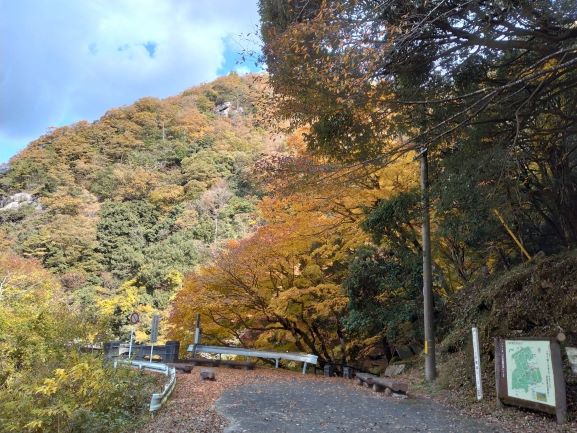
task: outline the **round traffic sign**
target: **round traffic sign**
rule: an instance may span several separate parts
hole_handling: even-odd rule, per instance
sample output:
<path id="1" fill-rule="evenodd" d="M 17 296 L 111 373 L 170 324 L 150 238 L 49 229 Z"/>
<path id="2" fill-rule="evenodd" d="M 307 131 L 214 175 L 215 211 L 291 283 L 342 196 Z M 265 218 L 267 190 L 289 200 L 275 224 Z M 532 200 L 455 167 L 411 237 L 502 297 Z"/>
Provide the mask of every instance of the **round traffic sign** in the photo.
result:
<path id="1" fill-rule="evenodd" d="M 136 312 L 134 312 L 129 316 L 129 320 L 131 324 L 135 324 L 139 323 L 139 314 Z"/>

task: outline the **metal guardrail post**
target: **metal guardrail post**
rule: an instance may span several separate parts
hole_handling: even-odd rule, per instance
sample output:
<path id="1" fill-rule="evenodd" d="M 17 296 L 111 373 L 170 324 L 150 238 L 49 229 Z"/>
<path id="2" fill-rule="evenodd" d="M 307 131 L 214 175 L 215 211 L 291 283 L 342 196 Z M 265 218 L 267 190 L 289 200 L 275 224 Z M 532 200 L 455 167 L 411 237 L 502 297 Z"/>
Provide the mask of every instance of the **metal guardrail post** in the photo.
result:
<path id="1" fill-rule="evenodd" d="M 149 409 L 152 412 L 159 410 L 169 397 L 171 394 L 176 384 L 176 369 L 172 368 L 165 364 L 141 361 L 121 361 L 115 360 L 114 365 L 115 369 L 119 363 L 138 368 L 140 370 L 147 370 L 152 372 L 164 374 L 170 378 L 164 386 L 162 393 L 152 393 Z"/>

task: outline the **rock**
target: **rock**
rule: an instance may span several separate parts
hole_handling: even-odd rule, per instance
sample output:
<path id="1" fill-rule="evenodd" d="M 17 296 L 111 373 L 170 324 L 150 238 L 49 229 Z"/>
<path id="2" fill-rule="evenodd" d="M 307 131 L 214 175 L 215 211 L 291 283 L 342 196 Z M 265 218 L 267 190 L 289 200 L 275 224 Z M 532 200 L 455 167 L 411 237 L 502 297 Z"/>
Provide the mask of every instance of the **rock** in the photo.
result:
<path id="1" fill-rule="evenodd" d="M 405 368 L 405 364 L 396 364 L 392 365 L 389 365 L 386 369 L 384 375 L 384 376 L 389 377 L 391 377 L 402 374 Z"/>
<path id="2" fill-rule="evenodd" d="M 22 203 L 23 202 L 32 202 L 34 199 L 32 195 L 28 193 L 23 192 L 12 195 L 9 199 L 10 199 L 10 201 Z"/>
<path id="3" fill-rule="evenodd" d="M 386 396 L 390 396 L 394 393 L 393 392 L 390 388 L 386 388 L 384 392 L 384 393 Z"/>
<path id="4" fill-rule="evenodd" d="M 216 106 L 214 110 L 216 114 L 217 114 L 224 117 L 228 117 L 232 103 L 227 101 L 223 103 Z"/>
<path id="5" fill-rule="evenodd" d="M 202 380 L 216 381 L 215 380 L 215 374 L 213 370 L 209 369 L 201 369 L 200 374 L 201 381 Z"/>
<path id="6" fill-rule="evenodd" d="M 5 206 L 1 208 L 0 207 L 0 211 L 16 210 L 17 209 L 21 206 L 21 204 L 17 202 L 10 202 Z"/>
<path id="7" fill-rule="evenodd" d="M 229 101 L 223 103 L 218 105 L 214 108 L 214 112 L 218 115 L 224 117 L 232 117 L 237 115 L 241 115 L 244 113 L 244 109 L 236 103 L 236 107 L 233 107 L 233 103 Z"/>
<path id="8" fill-rule="evenodd" d="M 37 210 L 41 209 L 40 205 L 36 201 L 34 197 L 30 193 L 21 192 L 0 200 L 0 211 L 5 211 L 16 210 L 25 205 L 33 205 Z"/>
<path id="9" fill-rule="evenodd" d="M 405 346 L 403 345 L 397 347 L 394 352 L 394 355 L 401 359 L 406 359 L 411 357 L 414 355 L 413 352 L 409 346 Z"/>

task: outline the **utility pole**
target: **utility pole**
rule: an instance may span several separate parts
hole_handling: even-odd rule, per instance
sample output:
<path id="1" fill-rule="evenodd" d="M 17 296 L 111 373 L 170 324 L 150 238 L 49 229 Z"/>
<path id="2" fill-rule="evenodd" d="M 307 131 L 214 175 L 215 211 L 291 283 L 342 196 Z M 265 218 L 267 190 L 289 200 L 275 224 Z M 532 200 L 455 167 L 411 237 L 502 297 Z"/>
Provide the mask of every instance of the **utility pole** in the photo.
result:
<path id="1" fill-rule="evenodd" d="M 428 152 L 427 148 L 422 148 L 420 158 L 420 178 L 422 197 L 422 219 L 423 217 L 422 230 L 423 264 L 423 289 L 424 311 L 424 323 L 425 345 L 424 349 L 425 355 L 425 377 L 427 381 L 433 381 L 436 377 L 435 342 L 435 335 L 433 311 L 432 276 L 431 245 L 429 202 L 428 158 Z"/>

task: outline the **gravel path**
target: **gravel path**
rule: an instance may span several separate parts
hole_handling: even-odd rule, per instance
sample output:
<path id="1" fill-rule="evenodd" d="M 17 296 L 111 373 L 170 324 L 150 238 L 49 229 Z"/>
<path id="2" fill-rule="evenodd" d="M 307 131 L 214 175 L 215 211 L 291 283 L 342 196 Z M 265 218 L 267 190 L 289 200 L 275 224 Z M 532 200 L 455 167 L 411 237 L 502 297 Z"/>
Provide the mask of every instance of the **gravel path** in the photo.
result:
<path id="1" fill-rule="evenodd" d="M 396 397 L 387 397 L 341 379 L 303 380 L 294 376 L 280 382 L 252 383 L 226 390 L 217 402 L 216 409 L 230 422 L 224 433 L 332 433 L 381 432 L 406 433 L 410 432 L 431 433 L 490 433 L 501 432 L 497 428 L 485 425 L 452 413 L 436 403 L 422 399 L 400 399 Z"/>

